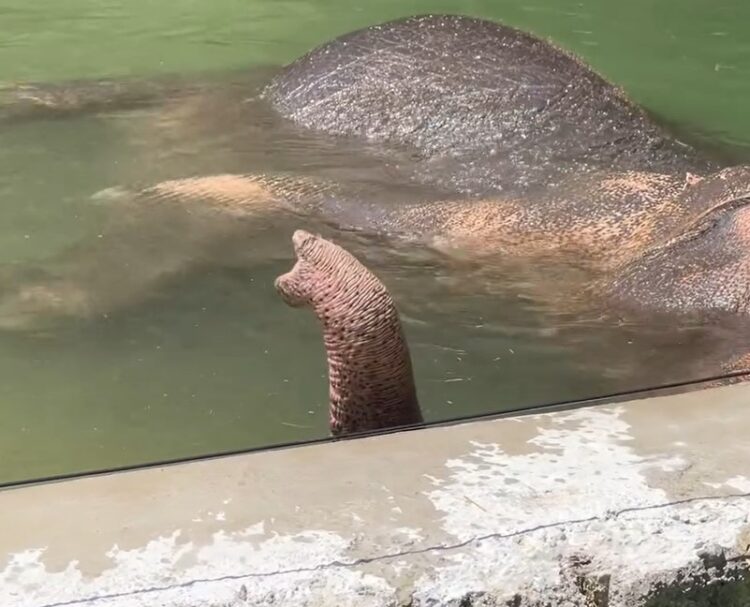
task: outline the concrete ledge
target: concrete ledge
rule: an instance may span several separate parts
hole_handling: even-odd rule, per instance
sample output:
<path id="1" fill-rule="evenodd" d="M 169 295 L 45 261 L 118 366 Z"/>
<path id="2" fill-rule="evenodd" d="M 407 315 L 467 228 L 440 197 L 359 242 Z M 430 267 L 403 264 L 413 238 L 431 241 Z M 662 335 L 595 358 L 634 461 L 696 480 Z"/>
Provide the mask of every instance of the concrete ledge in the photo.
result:
<path id="1" fill-rule="evenodd" d="M 97 606 L 382 606 L 559 605 L 588 607 L 691 604 L 748 605 L 750 587 L 743 575 L 750 565 L 750 386 L 740 385 L 577 410 L 477 422 L 354 440 L 229 457 L 0 491 L 0 605 L 7 607 Z"/>

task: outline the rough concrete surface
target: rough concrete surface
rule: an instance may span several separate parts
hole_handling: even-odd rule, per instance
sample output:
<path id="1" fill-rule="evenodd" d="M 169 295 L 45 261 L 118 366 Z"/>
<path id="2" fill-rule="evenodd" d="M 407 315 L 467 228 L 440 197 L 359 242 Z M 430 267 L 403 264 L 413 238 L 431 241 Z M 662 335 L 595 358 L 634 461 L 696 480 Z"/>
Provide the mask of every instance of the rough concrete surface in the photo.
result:
<path id="1" fill-rule="evenodd" d="M 750 564 L 750 386 L 740 385 L 569 411 L 474 422 L 352 440 L 248 454 L 0 491 L 0 607 L 253 606 L 257 605 L 398 607 L 528 605 L 597 607 L 750 604 L 750 586 L 743 576 Z"/>

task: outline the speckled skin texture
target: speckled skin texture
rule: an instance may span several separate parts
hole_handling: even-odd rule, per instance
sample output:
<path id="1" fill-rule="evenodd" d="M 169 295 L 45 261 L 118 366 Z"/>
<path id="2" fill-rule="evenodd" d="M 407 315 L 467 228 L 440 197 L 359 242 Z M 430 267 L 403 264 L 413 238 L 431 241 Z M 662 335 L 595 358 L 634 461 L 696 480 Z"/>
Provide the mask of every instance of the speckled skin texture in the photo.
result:
<path id="1" fill-rule="evenodd" d="M 738 314 L 744 317 L 750 312 L 750 186 L 750 167 L 727 169 L 710 177 L 696 187 L 696 192 L 686 191 L 684 207 L 696 203 L 695 210 L 682 218 L 677 227 L 625 264 L 600 288 L 613 301 L 622 306 L 685 313 L 725 313 Z M 713 204 L 705 206 L 705 200 L 711 200 Z"/>
<path id="2" fill-rule="evenodd" d="M 613 309 L 696 314 L 727 313 L 744 315 L 750 311 L 750 291 L 748 209 L 750 198 L 750 167 L 736 167 L 701 176 L 688 173 L 674 175 L 637 171 L 596 171 L 539 194 L 534 201 L 499 195 L 479 200 L 456 198 L 362 211 L 369 201 L 352 199 L 342 204 L 336 184 L 291 178 L 239 177 L 224 184 L 206 182 L 218 204 L 228 199 L 235 210 L 239 208 L 232 198 L 236 189 L 249 190 L 262 183 L 268 210 L 303 206 L 310 217 L 322 217 L 338 226 L 398 236 L 440 250 L 443 254 L 470 258 L 488 266 L 513 259 L 558 264 L 574 263 L 586 271 L 587 285 L 572 285 L 588 303 Z M 160 185 L 160 193 L 169 201 L 197 188 L 194 181 Z"/>
<path id="3" fill-rule="evenodd" d="M 292 270 L 276 279 L 275 287 L 286 303 L 295 307 L 310 306 L 322 324 L 328 365 L 331 434 L 339 435 L 421 423 L 422 417 L 417 399 L 410 356 L 394 302 L 382 282 L 347 251 L 331 242 L 299 229 L 292 237 L 297 261 Z"/>

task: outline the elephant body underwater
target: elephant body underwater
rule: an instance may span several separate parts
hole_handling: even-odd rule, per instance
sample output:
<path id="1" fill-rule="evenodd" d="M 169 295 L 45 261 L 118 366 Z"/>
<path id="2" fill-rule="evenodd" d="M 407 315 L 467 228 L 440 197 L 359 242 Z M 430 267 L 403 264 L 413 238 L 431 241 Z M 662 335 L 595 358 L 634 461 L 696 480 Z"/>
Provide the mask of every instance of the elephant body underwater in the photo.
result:
<path id="1" fill-rule="evenodd" d="M 103 234 L 77 245 L 50 262 L 38 278 L 6 280 L 0 314 L 4 327 L 28 327 L 40 318 L 61 315 L 95 316 L 139 300 L 163 281 L 201 263 L 223 263 L 256 236 L 276 221 L 300 221 L 408 241 L 456 259 L 469 259 L 489 268 L 515 260 L 550 268 L 569 263 L 582 268 L 583 282 L 541 295 L 556 304 L 573 299 L 614 312 L 744 318 L 750 311 L 750 166 L 726 167 L 675 137 L 621 91 L 574 56 L 533 35 L 497 23 L 461 16 L 415 16 L 365 28 L 327 42 L 274 73 L 259 91 L 238 95 L 191 90 L 181 99 L 214 98 L 262 109 L 277 127 L 350 146 L 408 188 L 408 195 L 391 198 L 387 187 L 372 187 L 354 179 L 289 171 L 196 176 L 165 181 L 122 196 L 113 206 L 112 218 Z M 1 96 L 0 117 L 25 118 L 71 113 L 159 103 L 159 95 L 147 87 L 139 94 L 125 94 L 118 86 L 21 88 Z M 146 248 L 137 237 L 140 227 L 163 223 L 165 234 Z M 114 290 L 104 277 L 118 275 L 119 287 Z M 197 123 L 188 110 L 188 129 Z"/>

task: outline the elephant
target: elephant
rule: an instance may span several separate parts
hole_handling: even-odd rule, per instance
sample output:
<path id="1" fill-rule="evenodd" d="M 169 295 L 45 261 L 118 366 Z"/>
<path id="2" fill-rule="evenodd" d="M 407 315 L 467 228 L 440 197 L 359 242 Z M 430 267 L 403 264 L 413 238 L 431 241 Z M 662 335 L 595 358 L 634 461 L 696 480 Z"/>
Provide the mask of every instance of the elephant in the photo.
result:
<path id="1" fill-rule="evenodd" d="M 365 234 L 434 252 L 444 263 L 475 264 L 500 281 L 509 266 L 518 265 L 535 274 L 534 295 L 553 307 L 603 310 L 612 315 L 684 317 L 744 325 L 750 311 L 748 227 L 750 218 L 750 166 L 730 166 L 685 142 L 572 53 L 534 35 L 499 23 L 461 15 L 419 15 L 370 26 L 328 41 L 285 66 L 256 76 L 234 77 L 227 85 L 166 80 L 156 84 L 103 82 L 16 86 L 0 94 L 0 124 L 149 105 L 173 128 L 203 129 L 206 113 L 223 128 L 247 127 L 253 147 L 266 145 L 277 136 L 296 137 L 310 158 L 328 145 L 343 149 L 351 156 L 354 169 L 319 173 L 293 166 L 280 170 L 182 176 L 141 187 L 102 192 L 112 210 L 107 226 L 97 237 L 77 244 L 39 268 L 6 270 L 0 297 L 0 327 L 27 329 L 52 318 L 95 317 L 138 302 L 166 282 L 202 266 L 252 263 L 261 255 L 263 238 L 279 241 L 272 227 L 304 221 L 309 229 L 333 229 L 339 234 Z M 378 174 L 377 184 L 363 177 L 359 167 Z M 560 279 L 562 267 L 575 269 L 575 278 Z"/>

